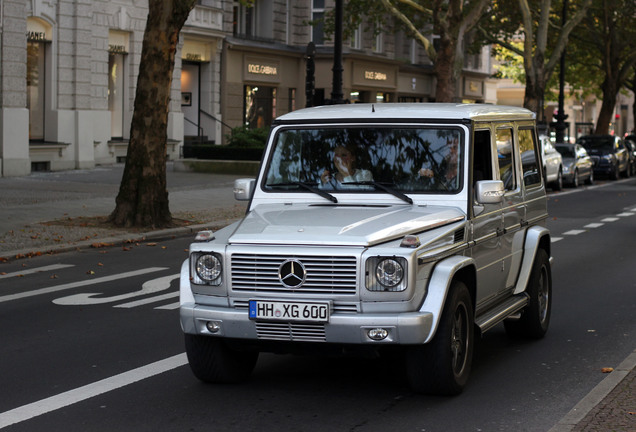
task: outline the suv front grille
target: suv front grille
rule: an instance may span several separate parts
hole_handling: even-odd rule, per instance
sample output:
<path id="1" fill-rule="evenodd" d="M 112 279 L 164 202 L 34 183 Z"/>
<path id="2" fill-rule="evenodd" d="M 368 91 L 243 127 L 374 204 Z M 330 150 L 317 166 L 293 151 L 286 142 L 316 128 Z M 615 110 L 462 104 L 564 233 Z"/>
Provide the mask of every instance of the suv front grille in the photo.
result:
<path id="1" fill-rule="evenodd" d="M 261 255 L 236 253 L 231 255 L 231 273 L 232 291 L 237 292 L 301 294 L 315 295 L 320 294 L 351 295 L 356 294 L 357 269 L 357 261 L 355 256 L 317 256 L 299 255 L 295 256 L 283 255 Z M 279 280 L 279 267 L 289 258 L 294 258 L 302 263 L 306 270 L 306 280 L 302 285 L 296 288 L 287 287 Z"/>
<path id="2" fill-rule="evenodd" d="M 259 339 L 297 341 L 309 341 L 318 342 L 326 340 L 324 324 L 313 324 L 266 322 L 257 322 L 256 325 L 257 334 Z"/>

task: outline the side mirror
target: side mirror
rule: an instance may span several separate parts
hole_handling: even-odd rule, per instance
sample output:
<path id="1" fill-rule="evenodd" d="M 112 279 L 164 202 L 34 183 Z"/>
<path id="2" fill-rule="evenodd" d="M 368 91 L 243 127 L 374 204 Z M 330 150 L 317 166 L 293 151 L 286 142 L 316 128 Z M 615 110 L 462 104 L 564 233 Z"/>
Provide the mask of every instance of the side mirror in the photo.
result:
<path id="1" fill-rule="evenodd" d="M 255 188 L 255 184 L 256 180 L 252 178 L 244 178 L 240 179 L 235 179 L 234 184 L 233 190 L 235 199 L 239 201 L 246 201 L 250 199 L 252 195 Z"/>
<path id="2" fill-rule="evenodd" d="M 499 180 L 485 180 L 483 181 L 478 181 L 475 187 L 476 195 L 476 199 L 479 204 L 494 204 L 502 202 L 505 191 L 503 181 Z"/>

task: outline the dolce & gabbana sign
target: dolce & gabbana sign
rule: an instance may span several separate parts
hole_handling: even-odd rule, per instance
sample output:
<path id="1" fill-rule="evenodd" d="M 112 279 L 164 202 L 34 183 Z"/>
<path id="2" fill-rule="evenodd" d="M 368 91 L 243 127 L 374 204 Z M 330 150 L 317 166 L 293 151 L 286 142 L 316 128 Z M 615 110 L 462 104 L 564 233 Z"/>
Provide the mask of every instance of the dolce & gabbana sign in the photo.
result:
<path id="1" fill-rule="evenodd" d="M 367 87 L 382 88 L 380 89 L 391 90 L 397 88 L 397 67 L 390 65 L 373 64 L 357 62 L 353 64 L 353 85 L 362 88 Z"/>
<path id="2" fill-rule="evenodd" d="M 279 82 L 280 78 L 280 62 L 276 60 L 272 60 L 263 58 L 253 57 L 246 56 L 244 60 L 244 80 L 274 82 Z"/>

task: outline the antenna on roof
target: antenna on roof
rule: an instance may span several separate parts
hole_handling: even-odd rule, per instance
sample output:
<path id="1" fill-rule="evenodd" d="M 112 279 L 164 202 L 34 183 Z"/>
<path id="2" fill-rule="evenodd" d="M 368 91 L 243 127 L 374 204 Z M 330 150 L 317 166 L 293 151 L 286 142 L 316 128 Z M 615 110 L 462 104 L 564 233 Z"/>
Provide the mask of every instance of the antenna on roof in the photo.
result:
<path id="1" fill-rule="evenodd" d="M 372 112 L 375 112 L 374 104 L 372 104 Z"/>

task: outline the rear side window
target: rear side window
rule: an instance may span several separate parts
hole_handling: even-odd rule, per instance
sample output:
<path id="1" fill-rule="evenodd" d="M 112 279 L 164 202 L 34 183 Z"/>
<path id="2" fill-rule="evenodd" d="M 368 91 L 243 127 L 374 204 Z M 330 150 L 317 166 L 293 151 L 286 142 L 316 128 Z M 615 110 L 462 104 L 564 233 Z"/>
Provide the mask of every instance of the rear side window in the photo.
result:
<path id="1" fill-rule="evenodd" d="M 538 185 L 541 183 L 537 145 L 532 129 L 519 129 L 518 133 L 519 141 L 519 148 L 521 159 L 524 185 L 527 187 Z"/>

